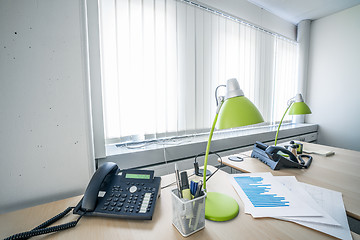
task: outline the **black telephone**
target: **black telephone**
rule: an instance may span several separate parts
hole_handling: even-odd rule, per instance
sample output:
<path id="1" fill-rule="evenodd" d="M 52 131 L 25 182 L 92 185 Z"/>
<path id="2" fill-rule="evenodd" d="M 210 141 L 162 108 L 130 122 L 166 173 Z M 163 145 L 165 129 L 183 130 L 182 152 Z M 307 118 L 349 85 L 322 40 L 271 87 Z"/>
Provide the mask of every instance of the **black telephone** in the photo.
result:
<path id="1" fill-rule="evenodd" d="M 161 177 L 154 177 L 154 171 L 142 170 L 126 170 L 120 171 L 116 164 L 108 162 L 102 165 L 93 176 L 86 190 L 83 198 L 75 208 L 73 212 L 80 215 L 84 214 L 86 211 L 86 215 L 113 217 L 131 219 L 138 219 L 151 220 L 154 211 L 156 200 L 160 195 L 160 189 Z"/>
<path id="2" fill-rule="evenodd" d="M 68 229 L 76 226 L 82 216 L 97 216 L 114 217 L 130 219 L 138 219 L 151 220 L 155 207 L 156 200 L 160 195 L 160 189 L 161 177 L 154 177 L 154 171 L 144 170 L 125 170 L 121 171 L 115 163 L 108 162 L 100 166 L 91 179 L 83 197 L 76 207 L 69 207 L 61 213 L 29 231 L 16 234 L 6 238 L 6 240 L 15 239 L 26 239 L 35 236 Z M 49 226 L 68 214 L 72 209 L 75 214 L 81 215 L 77 220 L 67 223 L 51 227 Z"/>
<path id="3" fill-rule="evenodd" d="M 308 155 L 300 155 L 297 157 L 290 151 L 283 147 L 275 146 L 269 146 L 261 142 L 257 141 L 254 146 L 251 157 L 256 158 L 267 164 L 270 168 L 274 170 L 278 170 L 283 167 L 288 168 L 307 168 L 311 165 L 312 157 Z M 306 165 L 303 158 L 308 158 Z M 284 156 L 286 154 L 288 158 Z"/>

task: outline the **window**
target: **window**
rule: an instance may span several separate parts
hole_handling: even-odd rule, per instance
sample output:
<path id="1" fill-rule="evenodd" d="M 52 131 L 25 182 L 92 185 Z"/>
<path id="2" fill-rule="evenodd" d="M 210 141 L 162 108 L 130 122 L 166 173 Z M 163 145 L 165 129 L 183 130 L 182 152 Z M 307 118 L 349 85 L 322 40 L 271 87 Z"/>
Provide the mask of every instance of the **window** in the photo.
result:
<path id="1" fill-rule="evenodd" d="M 101 0 L 100 5 L 101 57 L 105 133 L 106 143 L 135 141 L 200 133 L 209 129 L 215 115 L 216 105 L 214 94 L 216 86 L 225 84 L 226 80 L 233 77 L 237 78 L 246 97 L 253 101 L 263 115 L 266 122 L 270 124 L 280 120 L 288 100 L 297 93 L 297 43 L 249 24 L 238 19 L 188 1 L 164 0 Z"/>

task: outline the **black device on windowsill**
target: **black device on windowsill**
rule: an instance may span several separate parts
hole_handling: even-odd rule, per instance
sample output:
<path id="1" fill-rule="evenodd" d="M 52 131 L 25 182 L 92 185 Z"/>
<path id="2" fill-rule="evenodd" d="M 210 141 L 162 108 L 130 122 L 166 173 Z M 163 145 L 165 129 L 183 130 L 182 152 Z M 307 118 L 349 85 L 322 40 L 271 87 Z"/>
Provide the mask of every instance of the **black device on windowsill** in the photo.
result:
<path id="1" fill-rule="evenodd" d="M 271 169 L 276 170 L 283 168 L 300 168 L 298 169 L 307 168 L 310 166 L 312 161 L 312 157 L 308 155 L 300 155 L 297 157 L 291 152 L 283 147 L 277 146 L 269 146 L 261 142 L 257 141 L 254 146 L 251 157 L 256 158 L 268 165 Z M 303 158 L 308 158 L 308 162 L 307 160 L 306 164 Z"/>

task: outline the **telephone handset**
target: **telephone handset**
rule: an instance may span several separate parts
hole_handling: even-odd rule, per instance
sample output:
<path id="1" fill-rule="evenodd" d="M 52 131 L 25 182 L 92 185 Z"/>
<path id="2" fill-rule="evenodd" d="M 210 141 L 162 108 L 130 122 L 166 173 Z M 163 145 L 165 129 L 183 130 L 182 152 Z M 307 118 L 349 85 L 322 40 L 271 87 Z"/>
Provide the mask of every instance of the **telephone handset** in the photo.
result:
<path id="1" fill-rule="evenodd" d="M 279 159 L 279 156 L 289 155 L 288 156 L 292 162 L 298 162 L 297 157 L 290 151 L 283 147 L 277 146 L 268 146 L 265 151 L 266 154 L 274 160 Z M 281 154 L 282 153 L 284 154 Z"/>
<path id="2" fill-rule="evenodd" d="M 297 157 L 290 151 L 283 147 L 277 146 L 269 146 L 263 143 L 257 141 L 254 146 L 251 157 L 257 158 L 266 164 L 274 170 L 278 170 L 283 167 L 288 168 L 307 168 L 311 165 L 312 157 L 307 155 L 300 155 Z M 308 158 L 307 164 L 302 158 Z M 283 156 L 287 155 L 288 157 Z"/>
<path id="3" fill-rule="evenodd" d="M 31 237 L 67 229 L 75 227 L 83 215 L 89 216 L 92 215 L 96 216 L 115 217 L 130 219 L 142 219 L 151 220 L 155 207 L 156 200 L 160 195 L 160 189 L 161 177 L 154 177 L 154 171 L 144 170 L 125 170 L 121 171 L 115 163 L 108 162 L 100 166 L 91 179 L 83 197 L 76 207 L 70 207 L 61 213 L 29 231 L 16 234 L 6 238 L 6 240 L 15 239 L 27 239 Z M 81 215 L 78 219 L 74 221 L 56 226 L 48 227 L 68 214 L 72 209 L 75 214 Z"/>
<path id="4" fill-rule="evenodd" d="M 103 164 L 94 174 L 89 183 L 84 194 L 84 196 L 81 202 L 81 210 L 87 212 L 85 211 L 89 212 L 94 211 L 97 201 L 99 190 L 102 189 L 108 184 L 111 177 L 119 172 L 119 168 L 118 167 L 115 163 L 111 162 L 106 162 L 108 163 Z"/>

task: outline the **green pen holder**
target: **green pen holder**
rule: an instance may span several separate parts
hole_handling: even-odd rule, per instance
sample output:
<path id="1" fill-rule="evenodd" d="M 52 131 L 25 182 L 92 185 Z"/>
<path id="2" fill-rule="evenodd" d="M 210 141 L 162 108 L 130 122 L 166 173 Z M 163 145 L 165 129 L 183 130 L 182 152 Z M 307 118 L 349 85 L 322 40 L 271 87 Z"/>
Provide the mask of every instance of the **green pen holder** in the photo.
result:
<path id="1" fill-rule="evenodd" d="M 186 237 L 204 228 L 205 228 L 205 204 L 206 192 L 201 196 L 194 199 L 190 200 L 179 198 L 179 190 L 175 189 L 171 191 L 172 199 L 172 223 L 174 226 L 182 236 Z"/>

